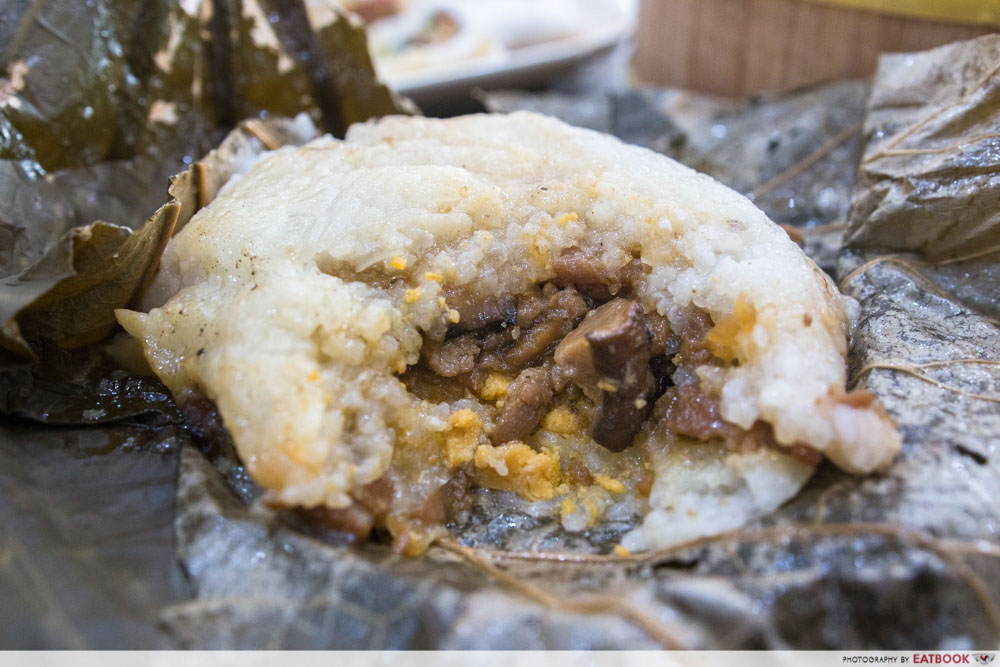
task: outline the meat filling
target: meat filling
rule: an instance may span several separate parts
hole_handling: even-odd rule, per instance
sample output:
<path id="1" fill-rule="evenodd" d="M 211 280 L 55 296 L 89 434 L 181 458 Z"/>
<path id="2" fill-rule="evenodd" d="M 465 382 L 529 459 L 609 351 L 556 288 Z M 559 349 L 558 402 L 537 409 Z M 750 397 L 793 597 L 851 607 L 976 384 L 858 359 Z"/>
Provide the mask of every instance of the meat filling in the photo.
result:
<path id="1" fill-rule="evenodd" d="M 630 291 L 644 274 L 641 263 L 637 258 L 617 270 L 609 269 L 601 260 L 601 246 L 592 245 L 581 247 L 573 247 L 566 250 L 551 263 L 556 276 L 555 282 L 560 285 L 574 285 L 582 294 L 599 301 L 606 301 L 624 291 Z"/>
<path id="2" fill-rule="evenodd" d="M 437 375 L 450 378 L 469 373 L 474 370 L 477 356 L 481 350 L 475 336 L 466 334 L 440 343 L 428 342 L 424 347 L 423 353 L 427 364 Z"/>
<path id="3" fill-rule="evenodd" d="M 543 367 L 527 369 L 521 372 L 508 389 L 507 398 L 497 418 L 492 440 L 496 444 L 523 439 L 536 430 L 554 397 L 553 386 L 550 370 Z"/>
<path id="4" fill-rule="evenodd" d="M 649 366 L 651 355 L 650 334 L 645 325 L 642 307 L 636 302 L 619 298 L 608 302 L 590 313 L 584 321 L 560 343 L 555 352 L 555 361 L 597 406 L 588 434 L 601 445 L 615 452 L 627 448 L 650 412 L 655 381 Z"/>
<path id="5" fill-rule="evenodd" d="M 816 450 L 804 445 L 782 446 L 775 440 L 772 427 L 763 421 L 756 421 L 748 431 L 726 421 L 722 418 L 718 399 L 705 394 L 694 383 L 669 388 L 654 406 L 653 417 L 659 427 L 670 433 L 705 441 L 715 438 L 723 439 L 729 448 L 735 451 L 746 452 L 764 448 L 777 449 L 793 456 L 803 462 L 816 465 L 822 457 Z"/>
<path id="6" fill-rule="evenodd" d="M 482 298 L 472 292 L 452 287 L 445 290 L 447 301 L 461 316 L 444 341 L 425 341 L 421 364 L 403 378 L 412 387 L 423 382 L 440 388 L 450 383 L 454 390 L 441 396 L 470 391 L 494 401 L 493 429 L 486 432 L 494 445 L 526 440 L 537 430 L 554 404 L 572 404 L 588 437 L 615 453 L 630 447 L 647 422 L 675 434 L 700 440 L 721 439 L 738 451 L 764 447 L 791 450 L 777 445 L 769 426 L 762 423 L 746 430 L 722 420 L 717 399 L 701 392 L 694 370 L 701 365 L 726 363 L 713 355 L 705 340 L 714 323 L 707 314 L 693 309 L 675 331 L 665 316 L 645 312 L 641 304 L 631 298 L 646 272 L 638 258 L 613 271 L 602 262 L 600 246 L 572 247 L 553 260 L 554 281 L 535 286 L 517 297 Z M 508 379 L 501 399 L 494 391 L 497 374 Z M 811 450 L 793 448 L 799 458 L 815 459 Z"/>
<path id="7" fill-rule="evenodd" d="M 499 366 L 505 370 L 516 371 L 528 367 L 542 358 L 573 330 L 575 326 L 589 310 L 589 305 L 574 288 L 570 287 L 555 293 L 549 298 L 544 310 L 527 330 L 521 332 L 514 342 L 503 354 Z"/>
<path id="8" fill-rule="evenodd" d="M 445 297 L 450 308 L 455 309 L 459 314 L 459 321 L 457 328 L 464 331 L 475 330 L 513 320 L 517 307 L 515 300 L 507 296 L 484 300 L 463 290 L 451 288 L 445 291 Z"/>

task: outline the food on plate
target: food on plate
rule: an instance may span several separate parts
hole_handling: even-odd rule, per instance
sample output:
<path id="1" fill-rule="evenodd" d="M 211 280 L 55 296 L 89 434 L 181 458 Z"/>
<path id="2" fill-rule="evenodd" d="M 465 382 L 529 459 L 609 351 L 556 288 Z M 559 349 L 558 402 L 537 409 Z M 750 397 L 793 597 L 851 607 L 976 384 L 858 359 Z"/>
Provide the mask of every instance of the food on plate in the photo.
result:
<path id="1" fill-rule="evenodd" d="M 402 0 L 340 0 L 339 4 L 345 9 L 357 15 L 366 24 L 371 24 L 388 17 L 394 16 L 405 10 L 407 4 Z"/>
<path id="2" fill-rule="evenodd" d="M 461 66 L 473 61 L 484 64 L 504 62 L 513 50 L 580 35 L 593 26 L 593 6 L 579 0 L 412 0 L 406 2 L 384 0 L 348 0 L 344 5 L 360 15 L 367 24 L 370 47 L 380 75 L 385 76 L 422 71 L 439 71 Z"/>
<path id="3" fill-rule="evenodd" d="M 268 153 L 231 182 L 170 241 L 142 311 L 118 311 L 119 322 L 143 344 L 148 361 L 181 403 L 206 400 L 214 403 L 247 468 L 273 506 L 307 508 L 313 517 L 363 537 L 374 527 L 388 528 L 399 551 L 418 554 L 452 522 L 460 525 L 481 487 L 510 492 L 526 513 L 557 516 L 567 531 L 582 531 L 602 520 L 636 520 L 621 544 L 634 552 L 729 530 L 773 510 L 796 493 L 824 455 L 846 471 L 865 473 L 887 467 L 901 446 L 893 422 L 869 392 L 845 392 L 847 341 L 855 307 L 779 228 L 740 194 L 659 154 L 537 114 L 519 113 L 447 119 L 392 117 L 351 127 L 344 141 L 327 137 Z"/>

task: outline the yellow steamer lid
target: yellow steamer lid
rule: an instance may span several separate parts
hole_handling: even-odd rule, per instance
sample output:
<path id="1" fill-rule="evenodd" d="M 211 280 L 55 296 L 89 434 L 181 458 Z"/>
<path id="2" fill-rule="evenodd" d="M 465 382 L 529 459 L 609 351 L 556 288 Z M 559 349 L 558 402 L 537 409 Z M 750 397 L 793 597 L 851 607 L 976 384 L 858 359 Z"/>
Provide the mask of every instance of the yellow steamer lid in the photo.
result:
<path id="1" fill-rule="evenodd" d="M 804 0 L 812 3 L 864 10 L 888 14 L 948 22 L 1000 26 L 1000 0 Z"/>

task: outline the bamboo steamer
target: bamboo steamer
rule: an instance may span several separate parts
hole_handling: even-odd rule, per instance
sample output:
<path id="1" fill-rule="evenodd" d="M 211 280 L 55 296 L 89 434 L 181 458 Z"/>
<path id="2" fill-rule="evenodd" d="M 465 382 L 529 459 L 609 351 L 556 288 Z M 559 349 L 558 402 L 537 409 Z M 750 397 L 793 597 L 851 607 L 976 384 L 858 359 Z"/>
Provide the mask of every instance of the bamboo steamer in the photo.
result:
<path id="1" fill-rule="evenodd" d="M 645 83 L 664 84 L 735 97 L 761 91 L 781 90 L 829 80 L 869 76 L 873 73 L 879 53 L 923 50 L 939 45 L 1000 31 L 1000 0 L 641 0 L 634 63 L 636 78 Z"/>

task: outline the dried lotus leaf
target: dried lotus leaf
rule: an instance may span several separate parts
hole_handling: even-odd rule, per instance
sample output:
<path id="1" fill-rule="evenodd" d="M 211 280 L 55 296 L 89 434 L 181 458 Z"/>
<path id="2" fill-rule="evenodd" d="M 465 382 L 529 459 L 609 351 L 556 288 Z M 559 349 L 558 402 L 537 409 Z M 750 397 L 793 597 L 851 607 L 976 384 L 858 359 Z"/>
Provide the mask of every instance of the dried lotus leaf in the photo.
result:
<path id="1" fill-rule="evenodd" d="M 350 123 L 394 112 L 414 111 L 375 79 L 362 28 L 338 13 L 330 2 L 282 3 L 273 9 L 283 20 L 299 27 L 293 36 L 276 30 L 255 0 L 225 2 L 164 0 L 147 3 L 113 3 L 102 0 L 88 3 L 28 3 L 12 10 L 0 23 L 2 83 L 0 90 L 0 241 L 0 344 L 24 357 L 32 354 L 27 339 L 40 336 L 76 347 L 104 337 L 114 325 L 108 314 L 128 303 L 155 264 L 176 212 L 169 207 L 150 215 L 162 201 L 161 183 L 217 143 L 241 119 L 270 113 L 290 115 L 313 110 L 329 132 L 342 134 Z"/>
<path id="2" fill-rule="evenodd" d="M 974 40 L 947 45 L 923 53 L 886 55 L 880 61 L 864 127 L 867 144 L 858 173 L 858 186 L 853 202 L 846 240 L 850 246 L 919 253 L 934 262 L 978 256 L 985 252 L 1000 252 L 1000 186 L 996 156 L 1000 139 L 1000 119 L 998 115 L 1000 36 L 990 35 Z"/>

